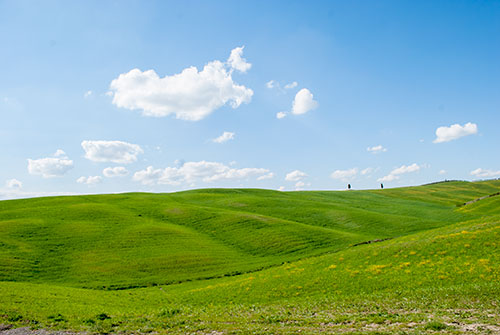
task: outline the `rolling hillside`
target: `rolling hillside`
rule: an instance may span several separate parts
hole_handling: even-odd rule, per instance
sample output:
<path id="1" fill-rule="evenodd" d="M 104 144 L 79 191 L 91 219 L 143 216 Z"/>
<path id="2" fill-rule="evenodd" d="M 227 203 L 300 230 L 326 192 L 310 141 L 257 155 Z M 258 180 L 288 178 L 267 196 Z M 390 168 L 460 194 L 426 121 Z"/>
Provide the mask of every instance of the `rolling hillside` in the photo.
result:
<path id="1" fill-rule="evenodd" d="M 370 191 L 330 192 L 282 192 L 247 189 L 209 189 L 166 194 L 131 194 L 41 198 L 0 202 L 0 323 L 92 331 L 101 333 L 122 331 L 197 332 L 262 332 L 266 329 L 275 333 L 350 330 L 354 332 L 434 331 L 439 328 L 460 333 L 469 322 L 492 332 L 499 320 L 500 272 L 500 196 L 494 196 L 463 206 L 465 202 L 499 192 L 500 180 L 480 182 L 448 182 L 416 187 Z"/>

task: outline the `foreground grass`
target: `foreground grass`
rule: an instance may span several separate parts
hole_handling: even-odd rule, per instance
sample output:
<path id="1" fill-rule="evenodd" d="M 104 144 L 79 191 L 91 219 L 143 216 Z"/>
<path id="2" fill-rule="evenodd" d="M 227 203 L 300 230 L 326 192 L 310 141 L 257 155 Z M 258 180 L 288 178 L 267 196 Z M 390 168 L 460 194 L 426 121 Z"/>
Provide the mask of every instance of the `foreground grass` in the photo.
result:
<path id="1" fill-rule="evenodd" d="M 446 190 L 439 191 L 439 185 L 425 186 L 440 194 L 433 203 L 431 196 L 421 196 L 423 188 L 390 190 L 389 194 L 365 192 L 307 192 L 296 194 L 278 194 L 265 201 L 250 191 L 224 198 L 222 190 L 176 193 L 175 206 L 168 202 L 164 208 L 159 201 L 152 207 L 150 195 L 126 195 L 132 203 L 126 206 L 127 210 L 148 217 L 152 226 L 163 218 L 186 215 L 183 226 L 198 234 L 238 252 L 236 259 L 269 259 L 286 263 L 246 274 L 148 287 L 114 291 L 72 287 L 76 281 L 21 280 L 0 281 L 0 323 L 36 327 L 107 333 L 111 332 L 208 333 L 215 331 L 227 333 L 317 333 L 321 331 L 361 333 L 425 333 L 439 331 L 450 333 L 473 331 L 483 333 L 500 332 L 500 301 L 500 251 L 500 198 L 494 197 L 463 207 L 456 207 L 457 203 L 463 202 L 462 189 L 467 186 L 458 182 L 455 188 L 445 183 Z M 244 249 L 245 242 L 224 243 L 224 234 L 241 234 L 252 221 L 234 225 L 230 220 L 221 222 L 219 228 L 234 227 L 224 232 L 206 233 L 218 227 L 215 222 L 207 223 L 214 228 L 207 228 L 201 223 L 187 220 L 189 212 L 180 212 L 180 201 L 185 211 L 190 206 L 216 213 L 217 208 L 227 212 L 231 203 L 239 203 L 236 215 L 256 215 L 279 220 L 276 230 L 282 230 L 283 221 L 311 227 L 339 230 L 344 233 L 354 234 L 356 223 L 359 227 L 359 235 L 341 235 L 345 239 L 330 240 L 331 249 L 313 239 L 309 247 L 297 249 L 296 253 L 277 253 Z M 326 207 L 309 220 L 305 214 L 292 221 L 289 212 L 282 209 L 286 202 L 281 197 L 306 205 L 305 211 Z M 497 186 L 495 181 L 472 186 L 474 198 L 486 194 Z M 108 278 L 104 286 L 111 287 L 124 276 L 137 283 L 142 281 L 134 271 Z M 319 217 L 340 215 L 342 201 L 346 217 L 350 217 L 341 224 L 332 219 L 321 226 Z M 354 246 L 354 242 L 375 237 L 387 237 L 391 231 L 395 238 L 381 242 Z M 365 222 L 358 217 L 360 211 L 364 211 L 368 234 L 363 230 Z M 376 235 L 376 225 L 387 223 L 380 235 Z M 325 202 L 338 204 L 331 213 Z M 12 267 L 2 267 L 2 271 L 11 270 L 11 276 L 17 275 Z M 388 218 L 382 221 L 377 214 L 385 211 Z M 124 199 L 110 197 L 108 203 L 119 202 Z M 210 203 L 206 192 L 217 194 Z M 406 224 L 396 219 L 403 217 L 413 222 Z M 423 215 L 434 215 L 438 217 L 419 217 L 419 205 Z M 408 227 L 410 232 L 401 235 L 401 227 Z M 267 221 L 263 228 L 273 232 Z M 405 194 L 412 198 L 404 205 Z M 132 201 L 134 197 L 142 198 L 144 202 Z M 247 204 L 245 213 L 241 211 L 242 204 Z M 190 265 L 184 270 L 189 278 Z M 225 265 L 214 272 L 228 269 Z M 395 206 L 386 199 L 395 199 Z M 283 202 L 280 207 L 272 201 Z"/>

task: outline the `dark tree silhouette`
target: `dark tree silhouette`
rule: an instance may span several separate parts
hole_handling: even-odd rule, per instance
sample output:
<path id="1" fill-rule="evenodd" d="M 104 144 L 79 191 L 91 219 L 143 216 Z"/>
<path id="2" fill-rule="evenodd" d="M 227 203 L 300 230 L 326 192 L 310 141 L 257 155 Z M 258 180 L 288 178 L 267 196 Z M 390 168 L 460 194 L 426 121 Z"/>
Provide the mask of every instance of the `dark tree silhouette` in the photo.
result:
<path id="1" fill-rule="evenodd" d="M 348 189 L 350 190 L 351 189 L 351 185 L 349 183 L 348 185 Z"/>

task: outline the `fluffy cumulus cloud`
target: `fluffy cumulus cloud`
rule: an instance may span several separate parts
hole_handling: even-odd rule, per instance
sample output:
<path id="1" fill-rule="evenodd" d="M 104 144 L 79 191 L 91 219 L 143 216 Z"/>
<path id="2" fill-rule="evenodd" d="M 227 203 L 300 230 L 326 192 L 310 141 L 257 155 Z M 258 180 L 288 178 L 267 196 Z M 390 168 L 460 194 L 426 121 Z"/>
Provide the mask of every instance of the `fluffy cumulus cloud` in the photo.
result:
<path id="1" fill-rule="evenodd" d="M 243 168 L 239 169 L 230 167 L 218 162 L 198 161 L 200 162 L 187 162 L 179 167 L 169 167 L 162 169 L 154 169 L 151 165 L 144 170 L 139 171 L 134 174 L 133 180 L 146 185 L 162 184 L 175 185 L 179 185 L 183 183 L 193 183 L 199 181 L 208 182 L 212 182 L 224 180 L 240 180 L 254 177 L 258 179 L 263 177 L 269 179 L 270 170 L 261 168 Z"/>
<path id="2" fill-rule="evenodd" d="M 33 175 L 40 175 L 44 178 L 50 178 L 63 176 L 66 173 L 73 168 L 73 161 L 68 158 L 63 150 L 58 149 L 52 157 L 48 157 L 39 159 L 28 159 L 28 172 Z"/>
<path id="3" fill-rule="evenodd" d="M 104 169 L 103 170 L 103 174 L 104 176 L 109 178 L 118 177 L 123 177 L 127 175 L 128 174 L 128 170 L 124 167 L 120 166 L 116 167 L 108 167 Z"/>
<path id="4" fill-rule="evenodd" d="M 294 82 L 287 84 L 283 87 L 286 89 L 292 89 L 298 86 L 298 84 L 295 80 Z"/>
<path id="5" fill-rule="evenodd" d="M 85 152 L 85 158 L 97 162 L 112 162 L 120 164 L 129 164 L 137 161 L 137 156 L 143 152 L 142 148 L 138 145 L 120 141 L 106 141 L 100 140 L 98 141 L 86 140 L 82 141 L 81 145 Z"/>
<path id="6" fill-rule="evenodd" d="M 341 180 L 346 182 L 356 176 L 358 172 L 358 168 L 350 168 L 352 169 L 342 170 L 337 170 L 332 173 L 331 176 L 332 179 L 336 179 Z"/>
<path id="7" fill-rule="evenodd" d="M 477 134 L 478 129 L 476 124 L 468 122 L 463 126 L 458 124 L 454 124 L 449 127 L 444 126 L 437 128 L 436 132 L 436 139 L 432 142 L 436 143 L 440 143 L 447 142 L 458 139 L 462 137 L 470 135 Z"/>
<path id="8" fill-rule="evenodd" d="M 375 154 L 388 151 L 388 150 L 381 145 L 376 145 L 378 146 L 369 147 L 368 146 L 367 151 L 372 153 Z"/>
<path id="9" fill-rule="evenodd" d="M 472 171 L 471 172 L 470 174 L 476 177 L 481 178 L 490 178 L 499 177 L 500 175 L 500 171 L 489 170 L 480 168 L 477 169 Z"/>
<path id="10" fill-rule="evenodd" d="M 91 176 L 87 177 L 83 176 L 77 179 L 77 183 L 90 185 L 94 185 L 98 184 L 102 182 L 102 177 L 98 176 Z"/>
<path id="11" fill-rule="evenodd" d="M 253 94 L 252 90 L 234 82 L 232 76 L 234 69 L 244 73 L 252 66 L 242 58 L 243 47 L 233 49 L 227 62 L 216 61 L 208 62 L 200 72 L 195 66 L 186 68 L 180 73 L 169 76 L 161 77 L 153 70 L 142 71 L 137 68 L 121 75 L 110 83 L 110 88 L 113 98 L 112 102 L 118 107 L 134 110 L 140 110 L 144 116 L 164 117 L 173 114 L 179 119 L 194 121 L 201 120 L 217 109 L 227 104 L 236 109 L 243 103 L 249 103 Z"/>
<path id="12" fill-rule="evenodd" d="M 293 102 L 292 113 L 296 115 L 304 114 L 318 107 L 318 102 L 314 100 L 313 95 L 308 89 L 304 88 L 297 93 Z"/>
<path id="13" fill-rule="evenodd" d="M 296 182 L 301 180 L 307 177 L 307 174 L 299 170 L 294 170 L 286 175 L 285 180 L 288 181 L 294 181 Z"/>
<path id="14" fill-rule="evenodd" d="M 378 181 L 383 182 L 388 182 L 393 181 L 400 178 L 399 176 L 403 174 L 419 171 L 422 167 L 420 166 L 415 163 L 413 164 L 408 166 L 404 165 L 391 171 L 389 174 L 383 177 L 378 179 Z"/>
<path id="15" fill-rule="evenodd" d="M 6 187 L 9 189 L 21 189 L 22 187 L 22 182 L 16 179 L 11 179 L 6 181 Z"/>
<path id="16" fill-rule="evenodd" d="M 233 140 L 235 136 L 235 134 L 234 132 L 230 132 L 224 131 L 223 134 L 216 138 L 212 140 L 213 142 L 218 143 L 222 143 L 226 142 L 230 140 Z"/>
<path id="17" fill-rule="evenodd" d="M 244 46 L 240 47 L 238 47 L 233 49 L 230 54 L 230 56 L 227 62 L 229 66 L 233 69 L 235 69 L 243 73 L 245 73 L 251 68 L 251 64 L 249 63 L 242 57 L 243 53 Z"/>

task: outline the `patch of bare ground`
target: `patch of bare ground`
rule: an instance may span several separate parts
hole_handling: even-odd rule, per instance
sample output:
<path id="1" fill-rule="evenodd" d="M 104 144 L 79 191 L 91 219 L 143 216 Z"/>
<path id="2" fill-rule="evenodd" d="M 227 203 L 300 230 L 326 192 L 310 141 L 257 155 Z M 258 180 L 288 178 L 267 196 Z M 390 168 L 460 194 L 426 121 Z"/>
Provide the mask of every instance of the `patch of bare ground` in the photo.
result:
<path id="1" fill-rule="evenodd" d="M 58 331 L 42 329 L 38 329 L 32 330 L 31 328 L 27 327 L 14 328 L 10 325 L 0 325 L 0 335 L 78 335 L 86 335 L 86 333 L 76 333 L 64 331 Z"/>
<path id="2" fill-rule="evenodd" d="M 450 323 L 446 323 L 446 325 L 452 327 L 456 328 L 459 332 L 471 334 L 500 334 L 500 325 L 495 325 L 480 323 L 468 323 L 468 324 L 457 322 Z"/>

